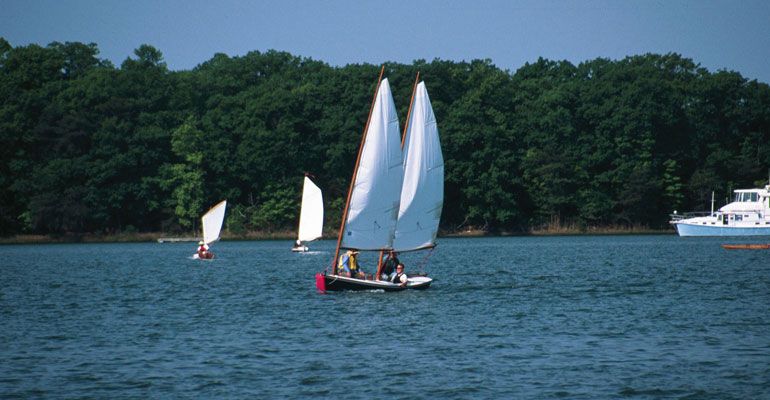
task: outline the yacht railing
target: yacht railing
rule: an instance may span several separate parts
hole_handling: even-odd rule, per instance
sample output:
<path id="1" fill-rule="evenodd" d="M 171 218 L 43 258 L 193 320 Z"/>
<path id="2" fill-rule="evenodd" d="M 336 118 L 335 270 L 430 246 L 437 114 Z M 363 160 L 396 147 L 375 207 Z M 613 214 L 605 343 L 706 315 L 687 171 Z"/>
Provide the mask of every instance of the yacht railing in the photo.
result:
<path id="1" fill-rule="evenodd" d="M 697 217 L 703 217 L 713 215 L 713 213 L 708 211 L 700 211 L 696 212 L 688 212 L 680 214 L 679 213 L 673 214 L 669 214 L 672 222 Z"/>

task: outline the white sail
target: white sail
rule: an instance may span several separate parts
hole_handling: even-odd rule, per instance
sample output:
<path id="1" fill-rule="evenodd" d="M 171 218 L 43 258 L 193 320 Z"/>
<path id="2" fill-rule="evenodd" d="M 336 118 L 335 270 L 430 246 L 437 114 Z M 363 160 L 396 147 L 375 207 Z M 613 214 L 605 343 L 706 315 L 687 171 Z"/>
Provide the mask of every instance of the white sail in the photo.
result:
<path id="1" fill-rule="evenodd" d="M 372 250 L 388 248 L 392 246 L 399 206 L 399 202 L 403 176 L 403 163 L 398 119 L 389 84 L 387 79 L 383 79 L 379 88 L 366 134 L 358 169 L 351 196 L 348 214 L 340 247 L 364 250 Z"/>
<path id="2" fill-rule="evenodd" d="M 322 192 L 307 176 L 304 179 L 303 191 L 300 215 L 298 238 L 301 241 L 311 241 L 321 237 L 322 233 L 323 219 L 323 212 L 324 214 Z"/>
<path id="3" fill-rule="evenodd" d="M 208 211 L 201 219 L 203 228 L 203 240 L 207 245 L 219 239 L 220 233 L 224 218 L 226 206 L 226 200 L 221 202 Z"/>
<path id="4" fill-rule="evenodd" d="M 404 142 L 404 177 L 401 191 L 400 206 L 396 232 L 393 247 L 395 251 L 406 251 L 433 246 L 436 237 L 443 205 L 444 163 L 439 138 L 437 124 L 424 82 L 420 82 L 415 91 L 414 100 Z"/>

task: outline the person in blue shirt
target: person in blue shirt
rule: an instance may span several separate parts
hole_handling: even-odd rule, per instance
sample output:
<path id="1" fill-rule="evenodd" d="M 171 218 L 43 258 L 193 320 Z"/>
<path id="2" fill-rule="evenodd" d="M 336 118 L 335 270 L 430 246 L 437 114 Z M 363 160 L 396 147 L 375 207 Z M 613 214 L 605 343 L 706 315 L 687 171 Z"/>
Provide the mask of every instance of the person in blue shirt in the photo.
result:
<path id="1" fill-rule="evenodd" d="M 348 250 L 341 256 L 339 261 L 338 268 L 338 274 L 344 276 L 357 278 L 361 279 L 365 279 L 365 274 L 361 269 L 358 264 L 357 255 L 360 253 L 357 251 Z"/>

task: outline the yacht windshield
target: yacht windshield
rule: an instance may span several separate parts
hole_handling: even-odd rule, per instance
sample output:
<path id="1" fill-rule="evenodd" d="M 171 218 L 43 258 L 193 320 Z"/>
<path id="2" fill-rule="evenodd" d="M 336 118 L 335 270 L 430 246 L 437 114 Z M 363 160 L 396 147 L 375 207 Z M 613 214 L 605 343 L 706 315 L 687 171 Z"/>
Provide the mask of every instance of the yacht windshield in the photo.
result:
<path id="1" fill-rule="evenodd" d="M 735 201 L 738 202 L 756 202 L 760 199 L 758 193 L 754 192 L 738 192 L 735 196 Z"/>

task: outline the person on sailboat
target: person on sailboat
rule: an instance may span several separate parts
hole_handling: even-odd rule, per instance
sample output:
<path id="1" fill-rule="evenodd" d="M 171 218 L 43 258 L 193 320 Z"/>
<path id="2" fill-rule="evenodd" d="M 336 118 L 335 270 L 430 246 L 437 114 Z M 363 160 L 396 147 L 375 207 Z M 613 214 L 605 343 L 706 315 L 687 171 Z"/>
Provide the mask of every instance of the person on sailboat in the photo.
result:
<path id="1" fill-rule="evenodd" d="M 204 243 L 203 241 L 199 241 L 199 245 L 200 245 L 197 251 L 200 258 L 206 258 L 209 252 L 209 246 Z"/>
<path id="2" fill-rule="evenodd" d="M 396 267 L 396 271 L 389 276 L 388 280 L 393 283 L 398 283 L 402 287 L 406 286 L 408 278 L 406 274 L 403 272 L 404 266 L 401 262 Z"/>
<path id="3" fill-rule="evenodd" d="M 347 250 L 341 257 L 339 261 L 338 268 L 340 275 L 345 276 L 363 279 L 365 278 L 364 272 L 359 268 L 357 260 L 358 251 Z"/>
<path id="4" fill-rule="evenodd" d="M 383 263 L 381 279 L 388 280 L 395 271 L 396 267 L 400 262 L 397 256 L 397 253 L 391 252 L 387 256 L 385 261 Z"/>

